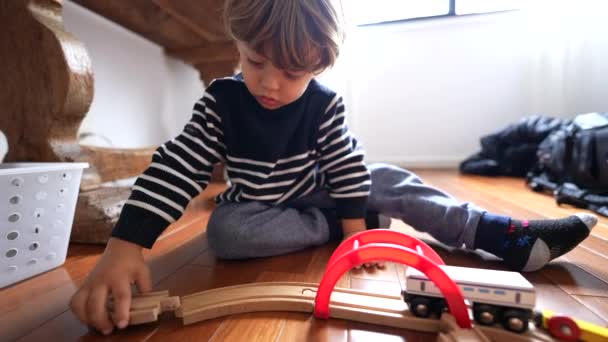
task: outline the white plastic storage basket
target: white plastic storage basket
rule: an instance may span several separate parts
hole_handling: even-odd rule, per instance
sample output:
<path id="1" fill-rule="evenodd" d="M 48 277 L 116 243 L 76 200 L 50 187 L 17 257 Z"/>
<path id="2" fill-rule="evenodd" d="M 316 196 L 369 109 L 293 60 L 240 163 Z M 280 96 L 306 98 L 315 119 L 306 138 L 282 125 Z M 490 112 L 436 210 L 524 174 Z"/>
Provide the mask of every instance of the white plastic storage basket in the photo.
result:
<path id="1" fill-rule="evenodd" d="M 5 163 L 0 165 L 0 288 L 41 273 L 61 265 L 65 262 L 69 240 L 83 169 L 88 167 L 88 163 Z"/>

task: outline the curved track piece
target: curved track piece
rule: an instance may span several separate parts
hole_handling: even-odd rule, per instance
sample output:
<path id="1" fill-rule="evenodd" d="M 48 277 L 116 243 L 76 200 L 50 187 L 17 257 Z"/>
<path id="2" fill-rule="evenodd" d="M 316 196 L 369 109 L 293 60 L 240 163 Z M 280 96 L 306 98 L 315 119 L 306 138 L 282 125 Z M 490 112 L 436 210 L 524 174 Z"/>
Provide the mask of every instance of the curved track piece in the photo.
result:
<path id="1" fill-rule="evenodd" d="M 372 243 L 389 243 L 398 245 L 409 248 L 428 258 L 438 265 L 445 265 L 444 261 L 441 258 L 430 246 L 418 239 L 409 235 L 394 230 L 386 229 L 374 229 L 361 232 L 353 235 L 341 243 L 334 252 L 330 258 L 327 268 L 329 268 L 335 260 L 340 258 L 344 254 L 352 250 L 366 245 Z"/>
<path id="2" fill-rule="evenodd" d="M 174 312 L 183 319 L 184 324 L 189 324 L 204 320 L 236 314 L 252 312 L 269 311 L 291 311 L 309 313 L 313 313 L 315 296 L 317 291 L 317 284 L 307 283 L 275 282 L 247 284 L 214 289 L 187 296 L 181 298 L 181 307 Z M 391 296 L 341 288 L 334 289 L 331 304 L 331 317 L 412 330 L 430 332 L 438 332 L 440 328 L 440 321 L 436 319 L 425 319 L 416 317 L 409 312 L 406 303 L 398 296 Z"/>
<path id="3" fill-rule="evenodd" d="M 131 320 L 130 325 L 149 322 L 158 319 L 158 311 L 175 311 L 176 316 L 181 317 L 185 325 L 205 320 L 236 314 L 265 311 L 291 311 L 312 313 L 314 305 L 314 299 L 318 284 L 289 282 L 267 282 L 265 283 L 252 283 L 209 290 L 181 297 L 181 307 L 174 309 L 179 302 L 165 291 L 150 293 L 134 297 L 133 303 L 138 303 L 132 312 L 139 313 L 139 321 Z M 453 316 L 449 313 L 442 314 L 441 319 L 425 319 L 416 317 L 409 312 L 406 305 L 400 296 L 385 295 L 336 287 L 332 293 L 331 310 L 331 317 L 341 319 L 424 332 L 438 333 L 437 341 L 447 342 L 460 341 L 488 341 L 527 342 L 531 341 L 548 342 L 554 340 L 544 331 L 533 327 L 523 335 L 507 331 L 499 327 L 475 327 L 471 329 L 461 329 Z M 144 316 L 143 312 L 149 309 L 153 309 Z"/>
<path id="4" fill-rule="evenodd" d="M 440 290 L 443 295 L 452 314 L 461 328 L 472 328 L 471 322 L 462 292 L 455 282 L 434 262 L 429 258 L 409 248 L 387 243 L 370 243 L 361 247 L 355 246 L 353 250 L 339 255 L 328 267 L 321 281 L 315 302 L 315 317 L 323 319 L 329 318 L 329 303 L 333 288 L 342 275 L 356 265 L 376 260 L 386 260 L 404 264 L 416 268 L 425 274 Z"/>
<path id="5" fill-rule="evenodd" d="M 271 282 L 273 283 L 256 283 L 232 286 L 209 290 L 182 297 L 181 306 L 175 313 L 177 317 L 182 317 L 184 324 L 189 324 L 204 320 L 235 314 L 251 312 L 268 311 L 283 311 L 312 312 L 314 296 L 316 292 L 316 284 Z"/>

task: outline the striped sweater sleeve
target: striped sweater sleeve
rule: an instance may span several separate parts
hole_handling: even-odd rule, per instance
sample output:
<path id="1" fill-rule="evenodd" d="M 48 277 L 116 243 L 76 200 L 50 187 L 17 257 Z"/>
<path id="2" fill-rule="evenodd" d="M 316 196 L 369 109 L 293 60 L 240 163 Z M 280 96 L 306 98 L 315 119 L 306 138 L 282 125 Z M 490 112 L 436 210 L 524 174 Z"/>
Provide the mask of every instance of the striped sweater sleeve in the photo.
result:
<path id="1" fill-rule="evenodd" d="M 370 191 L 371 181 L 370 174 L 364 163 L 364 151 L 347 126 L 345 108 L 341 98 L 336 95 L 327 107 L 320 123 L 317 141 L 317 149 L 320 153 L 320 170 L 326 177 L 330 191 L 330 195 L 336 202 L 338 217 L 343 218 L 364 218 L 367 199 Z"/>
<path id="2" fill-rule="evenodd" d="M 213 84 L 211 84 L 203 96 L 194 106 L 192 117 L 178 136 L 160 146 L 153 155 L 151 164 L 136 181 L 129 198 L 122 210 L 120 217 L 112 232 L 112 236 L 135 243 L 149 249 L 168 225 L 180 218 L 189 202 L 192 199 L 205 189 L 209 182 L 214 164 L 224 160 L 225 147 L 223 143 L 222 120 L 218 113 L 215 98 L 212 92 Z"/>

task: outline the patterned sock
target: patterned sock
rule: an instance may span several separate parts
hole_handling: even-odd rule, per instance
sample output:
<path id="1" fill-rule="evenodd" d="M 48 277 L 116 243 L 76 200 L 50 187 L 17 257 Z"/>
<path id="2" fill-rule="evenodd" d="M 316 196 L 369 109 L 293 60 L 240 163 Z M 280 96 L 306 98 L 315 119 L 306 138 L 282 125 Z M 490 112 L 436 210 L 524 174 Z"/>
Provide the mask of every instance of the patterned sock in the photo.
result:
<path id="1" fill-rule="evenodd" d="M 513 270 L 529 272 L 540 269 L 550 261 L 570 251 L 586 238 L 597 223 L 597 216 L 586 213 L 578 213 L 562 219 L 530 220 L 516 220 L 501 216 L 485 213 L 480 219 L 475 240 L 475 248 L 482 249 L 499 257 Z"/>

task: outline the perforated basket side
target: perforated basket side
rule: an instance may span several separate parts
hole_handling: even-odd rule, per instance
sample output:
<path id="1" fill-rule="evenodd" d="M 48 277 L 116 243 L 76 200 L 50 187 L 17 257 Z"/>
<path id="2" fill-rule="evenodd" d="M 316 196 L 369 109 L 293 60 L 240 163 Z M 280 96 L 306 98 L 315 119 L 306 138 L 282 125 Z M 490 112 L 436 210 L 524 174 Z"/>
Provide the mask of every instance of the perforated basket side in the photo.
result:
<path id="1" fill-rule="evenodd" d="M 83 169 L 87 167 L 87 163 L 48 163 L 22 164 L 2 164 L 0 168 L 0 200 L 5 204 L 0 206 L 0 287 L 4 287 L 59 266 L 65 262 L 69 240 Z"/>

